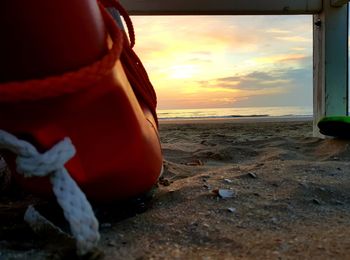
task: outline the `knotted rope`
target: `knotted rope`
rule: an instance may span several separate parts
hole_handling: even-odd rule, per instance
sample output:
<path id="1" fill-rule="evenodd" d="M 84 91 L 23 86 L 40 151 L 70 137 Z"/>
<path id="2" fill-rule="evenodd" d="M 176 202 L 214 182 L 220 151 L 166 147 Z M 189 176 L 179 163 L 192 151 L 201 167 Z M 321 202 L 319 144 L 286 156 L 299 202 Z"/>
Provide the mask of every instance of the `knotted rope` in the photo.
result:
<path id="1" fill-rule="evenodd" d="M 17 167 L 17 172 L 27 177 L 31 177 L 35 176 L 40 177 L 49 176 L 53 187 L 53 191 L 57 199 L 58 203 L 63 209 L 65 218 L 69 222 L 72 235 L 76 239 L 78 254 L 83 255 L 92 250 L 98 243 L 100 236 L 98 230 L 98 222 L 94 215 L 92 208 L 84 194 L 70 176 L 64 165 L 75 155 L 75 149 L 70 139 L 66 138 L 55 145 L 45 153 L 39 153 L 35 147 L 27 141 L 21 140 L 6 131 L 0 130 L 0 149 L 5 149 L 9 150 L 17 155 L 16 161 Z"/>

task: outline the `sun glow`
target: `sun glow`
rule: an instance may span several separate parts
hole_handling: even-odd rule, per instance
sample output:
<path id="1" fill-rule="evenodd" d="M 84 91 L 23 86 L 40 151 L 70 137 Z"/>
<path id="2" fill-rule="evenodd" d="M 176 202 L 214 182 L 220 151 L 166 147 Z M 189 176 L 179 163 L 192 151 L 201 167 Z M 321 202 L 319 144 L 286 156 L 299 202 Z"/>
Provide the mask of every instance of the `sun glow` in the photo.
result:
<path id="1" fill-rule="evenodd" d="M 188 64 L 184 64 L 186 65 L 179 65 L 173 66 L 168 69 L 168 72 L 171 78 L 176 79 L 186 79 L 191 78 L 200 71 L 196 65 Z"/>

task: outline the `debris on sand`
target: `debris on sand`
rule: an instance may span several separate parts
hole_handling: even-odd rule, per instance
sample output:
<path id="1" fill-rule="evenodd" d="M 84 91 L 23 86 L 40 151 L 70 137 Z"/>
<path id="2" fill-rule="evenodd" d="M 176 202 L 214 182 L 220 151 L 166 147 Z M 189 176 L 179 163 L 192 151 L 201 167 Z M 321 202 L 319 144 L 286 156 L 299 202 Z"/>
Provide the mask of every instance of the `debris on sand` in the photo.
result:
<path id="1" fill-rule="evenodd" d="M 196 160 L 186 163 L 187 166 L 203 166 L 204 164 L 200 159 L 196 159 Z"/>
<path id="2" fill-rule="evenodd" d="M 257 175 L 255 173 L 251 172 L 250 173 L 249 171 L 248 176 L 254 179 L 258 178 L 257 177 Z"/>
<path id="3" fill-rule="evenodd" d="M 228 211 L 232 213 L 235 213 L 237 211 L 236 208 L 232 207 L 227 208 Z"/>
<path id="4" fill-rule="evenodd" d="M 34 232 L 35 233 L 39 236 L 47 240 L 59 242 L 69 244 L 70 247 L 74 247 L 75 242 L 73 238 L 51 222 L 44 217 L 31 206 L 30 205 L 25 213 L 24 219 L 29 225 Z"/>
<path id="5" fill-rule="evenodd" d="M 163 186 L 170 186 L 171 185 L 171 181 L 163 177 L 160 177 L 158 183 Z"/>
<path id="6" fill-rule="evenodd" d="M 320 205 L 321 205 L 321 201 L 319 199 L 315 198 L 311 201 L 315 204 Z"/>
<path id="7" fill-rule="evenodd" d="M 224 179 L 225 182 L 230 184 L 233 183 L 233 180 L 229 179 Z"/>
<path id="8" fill-rule="evenodd" d="M 216 189 L 212 191 L 213 193 L 217 195 L 221 198 L 226 199 L 233 198 L 237 195 L 236 194 L 233 190 L 225 189 Z"/>
<path id="9" fill-rule="evenodd" d="M 206 184 L 204 184 L 203 187 L 204 188 L 208 190 L 212 189 L 211 188 L 210 185 Z"/>

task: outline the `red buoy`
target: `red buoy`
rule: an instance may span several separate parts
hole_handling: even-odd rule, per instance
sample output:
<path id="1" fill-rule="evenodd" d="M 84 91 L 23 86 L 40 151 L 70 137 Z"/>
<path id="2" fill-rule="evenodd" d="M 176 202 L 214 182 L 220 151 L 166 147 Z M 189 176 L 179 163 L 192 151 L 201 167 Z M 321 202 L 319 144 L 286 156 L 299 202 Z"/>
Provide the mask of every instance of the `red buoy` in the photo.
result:
<path id="1" fill-rule="evenodd" d="M 149 190 L 156 183 L 162 168 L 162 156 L 158 133 L 156 113 L 156 98 L 154 90 L 143 67 L 126 38 L 126 34 L 119 29 L 110 15 L 106 12 L 105 7 L 115 7 L 126 17 L 125 12 L 117 1 L 73 0 L 35 0 L 31 1 L 15 0 L 3 0 L 0 9 L 0 32 L 2 36 L 0 43 L 0 128 L 32 143 L 41 151 L 45 151 L 65 137 L 70 137 L 77 151 L 76 155 L 65 166 L 89 199 L 104 201 L 123 199 L 139 195 Z M 31 192 L 46 195 L 51 193 L 51 186 L 46 178 L 25 179 L 16 174 L 17 183 Z M 129 21 L 128 26 L 133 28 Z"/>

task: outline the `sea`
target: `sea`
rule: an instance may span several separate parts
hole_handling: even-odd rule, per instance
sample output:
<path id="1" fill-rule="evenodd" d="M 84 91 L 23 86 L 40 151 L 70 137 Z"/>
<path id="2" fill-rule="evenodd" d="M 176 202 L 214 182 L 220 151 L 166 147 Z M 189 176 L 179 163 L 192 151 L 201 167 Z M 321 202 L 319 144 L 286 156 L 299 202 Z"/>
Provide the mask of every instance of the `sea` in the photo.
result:
<path id="1" fill-rule="evenodd" d="M 312 107 L 294 106 L 284 106 L 280 107 L 274 106 L 276 107 L 246 107 L 224 108 L 211 108 L 189 109 L 158 109 L 157 112 L 159 119 L 163 120 L 184 119 L 219 119 L 236 118 L 271 117 L 289 118 L 291 117 L 300 118 L 311 117 L 313 113 Z"/>

